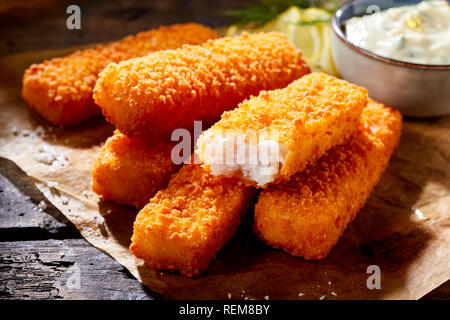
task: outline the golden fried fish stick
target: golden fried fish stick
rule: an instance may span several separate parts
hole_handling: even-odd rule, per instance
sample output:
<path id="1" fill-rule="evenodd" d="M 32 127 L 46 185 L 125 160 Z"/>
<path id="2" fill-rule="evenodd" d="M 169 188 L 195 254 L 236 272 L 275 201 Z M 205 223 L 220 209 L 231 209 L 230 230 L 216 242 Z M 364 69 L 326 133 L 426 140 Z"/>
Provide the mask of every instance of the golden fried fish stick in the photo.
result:
<path id="1" fill-rule="evenodd" d="M 159 192 L 139 213 L 134 224 L 134 232 L 130 249 L 137 257 L 144 259 L 147 264 L 158 270 L 178 271 L 182 274 L 188 276 L 196 276 L 206 269 L 218 250 L 223 247 L 236 231 L 241 221 L 241 216 L 245 214 L 253 199 L 254 189 L 221 177 L 209 175 L 200 165 L 191 164 L 183 166 L 179 172 L 173 175 L 167 188 Z"/>
<path id="2" fill-rule="evenodd" d="M 401 132 L 401 116 L 399 112 L 375 102 L 371 101 L 363 112 L 361 123 L 356 133 L 346 144 L 334 147 L 316 162 L 300 173 L 296 174 L 290 181 L 270 186 L 261 192 L 255 210 L 255 220 L 253 230 L 259 238 L 275 248 L 279 248 L 293 255 L 315 260 L 324 258 L 336 243 L 348 224 L 352 221 L 371 193 L 386 167 L 395 148 L 397 147 Z"/>
<path id="3" fill-rule="evenodd" d="M 179 49 L 156 52 L 144 57 L 133 59 L 116 64 L 110 64 L 101 74 L 94 90 L 94 100 L 101 108 L 108 121 L 114 124 L 120 131 L 129 136 L 142 135 L 157 135 L 170 133 L 176 128 L 192 128 L 194 119 L 209 122 L 217 120 L 224 111 L 234 108 L 238 103 L 261 90 L 280 88 L 311 71 L 304 61 L 300 51 L 290 44 L 286 36 L 276 33 L 262 33 L 260 34 L 246 34 L 236 37 L 211 40 L 201 46 L 185 46 Z"/>
<path id="4" fill-rule="evenodd" d="M 116 130 L 113 136 L 108 139 L 100 151 L 93 168 L 92 176 L 93 180 L 93 190 L 105 199 L 114 201 L 119 204 L 134 206 L 139 209 L 145 206 L 156 193 L 167 186 L 171 175 L 179 169 L 179 166 L 174 164 L 171 158 L 171 154 L 172 144 L 168 141 L 156 141 L 145 139 L 133 138 L 129 138 Z"/>
<path id="5" fill-rule="evenodd" d="M 184 44 L 200 44 L 209 39 L 217 38 L 217 34 L 208 27 L 192 24 L 173 25 L 139 33 L 135 36 L 131 36 L 110 44 L 76 52 L 65 57 L 57 58 L 38 64 L 34 64 L 27 69 L 24 75 L 22 95 L 25 101 L 43 117 L 53 124 L 58 125 L 75 125 L 101 112 L 100 108 L 93 102 L 92 91 L 97 80 L 99 73 L 110 63 L 142 56 L 154 51 L 179 48 Z"/>
<path id="6" fill-rule="evenodd" d="M 237 178 L 249 185 L 255 185 L 265 188 L 269 183 L 289 180 L 289 178 L 323 155 L 325 151 L 336 145 L 341 144 L 356 130 L 359 124 L 362 110 L 367 105 L 367 91 L 363 88 L 321 73 L 313 73 L 296 80 L 284 89 L 261 92 L 258 96 L 244 101 L 237 108 L 222 115 L 222 119 L 201 135 L 197 143 L 197 153 L 205 166 L 215 175 L 224 175 Z"/>

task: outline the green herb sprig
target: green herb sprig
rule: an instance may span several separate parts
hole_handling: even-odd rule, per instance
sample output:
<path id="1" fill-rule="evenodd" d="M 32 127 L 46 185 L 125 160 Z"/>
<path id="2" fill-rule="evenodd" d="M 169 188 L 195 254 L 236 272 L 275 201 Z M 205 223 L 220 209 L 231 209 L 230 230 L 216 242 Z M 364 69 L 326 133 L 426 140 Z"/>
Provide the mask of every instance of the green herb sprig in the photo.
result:
<path id="1" fill-rule="evenodd" d="M 290 7 L 295 6 L 301 9 L 313 8 L 321 8 L 333 13 L 338 8 L 337 0 L 260 0 L 259 3 L 247 3 L 244 9 L 236 10 L 230 10 L 226 12 L 230 16 L 234 17 L 236 24 L 242 25 L 251 23 L 255 26 L 260 26 L 275 18 Z M 325 21 L 323 19 L 319 19 L 316 21 L 308 21 L 301 24 L 314 24 Z"/>

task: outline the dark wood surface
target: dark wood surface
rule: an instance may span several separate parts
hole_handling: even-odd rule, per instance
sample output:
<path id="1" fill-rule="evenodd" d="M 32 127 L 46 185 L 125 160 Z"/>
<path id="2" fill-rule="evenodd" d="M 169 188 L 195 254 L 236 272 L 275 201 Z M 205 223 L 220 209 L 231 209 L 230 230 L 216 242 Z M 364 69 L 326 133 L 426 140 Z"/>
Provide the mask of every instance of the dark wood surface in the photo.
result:
<path id="1" fill-rule="evenodd" d="M 47 201 L 44 196 L 34 185 L 34 181 L 11 161 L 0 158 L 0 299 L 161 299 L 162 297 L 143 286 L 125 269 L 116 261 L 87 243 L 73 226 L 60 212 Z M 220 0 L 210 1 L 194 0 L 190 1 L 176 0 L 152 1 L 129 0 L 101 1 L 71 1 L 39 0 L 37 1 L 9 1 L 6 6 L 0 6 L 0 56 L 26 51 L 58 48 L 95 42 L 107 41 L 159 25 L 179 22 L 196 21 L 216 27 L 231 21 L 223 14 L 224 10 L 242 6 L 242 1 L 234 0 Z M 82 10 L 81 30 L 68 31 L 65 22 L 67 16 L 65 10 L 69 4 L 78 4 Z M 424 297 L 426 299 L 450 299 L 450 280 Z M 38 207 L 41 201 L 45 202 L 47 207 L 43 210 Z"/>
<path id="2" fill-rule="evenodd" d="M 112 258 L 96 249 L 84 240 L 76 229 L 56 208 L 52 206 L 35 186 L 34 181 L 11 161 L 0 158 L 0 299 L 157 299 L 161 297 L 140 284 L 130 273 Z M 47 208 L 40 211 L 39 206 L 40 201 L 45 201 Z"/>

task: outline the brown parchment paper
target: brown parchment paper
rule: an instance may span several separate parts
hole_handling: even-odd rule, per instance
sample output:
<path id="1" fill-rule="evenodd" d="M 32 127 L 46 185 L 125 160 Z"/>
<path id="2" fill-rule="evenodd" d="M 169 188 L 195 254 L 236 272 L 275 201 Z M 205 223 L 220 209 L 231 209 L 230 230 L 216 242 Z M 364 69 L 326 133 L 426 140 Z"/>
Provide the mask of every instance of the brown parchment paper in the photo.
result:
<path id="1" fill-rule="evenodd" d="M 246 218 L 235 237 L 217 254 L 217 258 L 199 278 L 191 279 L 174 273 L 158 272 L 148 267 L 128 251 L 136 210 L 103 201 L 91 191 L 91 169 L 97 150 L 113 131 L 113 127 L 98 117 L 76 128 L 66 129 L 52 127 L 30 110 L 20 96 L 22 74 L 27 66 L 42 59 L 69 53 L 61 51 L 35 52 L 10 56 L 0 60 L 0 155 L 13 161 L 35 180 L 38 187 L 45 195 L 79 230 L 86 240 L 118 261 L 146 286 L 170 299 L 404 299 L 418 299 L 450 278 L 450 117 L 425 120 L 405 120 L 401 143 L 380 182 L 365 206 L 349 226 L 337 245 L 325 260 L 310 262 L 273 249 L 258 241 L 251 231 L 251 213 Z M 50 165 L 37 161 L 39 153 L 46 147 L 67 159 L 65 165 Z M 371 265 L 378 265 L 381 271 L 381 289 L 369 290 L 366 284 L 369 275 L 366 268 Z"/>

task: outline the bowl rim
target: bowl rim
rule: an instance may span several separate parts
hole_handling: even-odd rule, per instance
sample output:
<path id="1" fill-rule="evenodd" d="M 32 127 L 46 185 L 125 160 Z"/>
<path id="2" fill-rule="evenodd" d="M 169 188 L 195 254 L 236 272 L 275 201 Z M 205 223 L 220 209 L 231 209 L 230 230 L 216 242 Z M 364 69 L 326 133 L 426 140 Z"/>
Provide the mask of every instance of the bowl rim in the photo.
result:
<path id="1" fill-rule="evenodd" d="M 450 64 L 441 65 L 429 64 L 422 64 L 407 62 L 378 55 L 372 52 L 357 46 L 350 42 L 347 38 L 342 28 L 342 25 L 337 21 L 340 20 L 340 16 L 344 10 L 357 3 L 363 1 L 355 1 L 353 2 L 344 4 L 339 7 L 333 15 L 332 20 L 332 28 L 334 32 L 340 39 L 344 43 L 349 47 L 355 51 L 372 59 L 393 65 L 407 68 L 416 69 L 441 70 L 450 70 Z M 356 15 L 351 16 L 356 18 Z M 389 9 L 387 8 L 382 10 Z"/>

